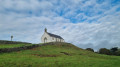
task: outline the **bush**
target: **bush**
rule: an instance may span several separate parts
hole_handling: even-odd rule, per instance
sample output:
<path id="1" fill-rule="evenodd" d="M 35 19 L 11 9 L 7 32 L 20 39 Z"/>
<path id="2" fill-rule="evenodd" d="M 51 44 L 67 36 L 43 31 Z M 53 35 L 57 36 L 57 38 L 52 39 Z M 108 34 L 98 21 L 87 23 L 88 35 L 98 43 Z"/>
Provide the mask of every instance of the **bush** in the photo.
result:
<path id="1" fill-rule="evenodd" d="M 102 54 L 111 55 L 111 51 L 110 50 L 105 48 L 101 48 L 100 50 L 99 48 L 99 53 Z"/>
<path id="2" fill-rule="evenodd" d="M 116 47 L 109 49 L 113 52 L 116 52 L 118 49 L 118 47 Z"/>
<path id="3" fill-rule="evenodd" d="M 94 52 L 95 51 L 91 48 L 86 48 L 86 50 Z"/>
<path id="4" fill-rule="evenodd" d="M 112 55 L 116 55 L 117 50 L 118 52 L 118 47 L 113 47 L 115 48 L 111 48 L 110 50 L 112 54 Z"/>
<path id="5" fill-rule="evenodd" d="M 120 50 L 117 50 L 115 53 L 116 56 L 120 56 Z"/>

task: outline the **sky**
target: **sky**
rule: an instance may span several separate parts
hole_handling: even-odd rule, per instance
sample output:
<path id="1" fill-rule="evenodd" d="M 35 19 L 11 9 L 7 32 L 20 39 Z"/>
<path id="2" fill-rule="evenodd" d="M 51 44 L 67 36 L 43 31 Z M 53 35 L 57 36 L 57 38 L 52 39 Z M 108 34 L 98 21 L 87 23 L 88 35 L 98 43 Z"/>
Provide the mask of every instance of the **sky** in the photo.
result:
<path id="1" fill-rule="evenodd" d="M 42 36 L 44 32 L 44 28 L 47 28 L 48 32 L 62 36 L 65 40 L 65 41 L 73 44 L 81 48 L 94 48 L 92 49 L 97 50 L 100 48 L 105 48 L 120 47 L 120 0 L 0 0 L 0 40 L 10 40 L 10 36 L 12 35 L 14 36 L 13 40 L 16 41 L 20 41 L 34 43 L 41 43 L 41 36 Z"/>

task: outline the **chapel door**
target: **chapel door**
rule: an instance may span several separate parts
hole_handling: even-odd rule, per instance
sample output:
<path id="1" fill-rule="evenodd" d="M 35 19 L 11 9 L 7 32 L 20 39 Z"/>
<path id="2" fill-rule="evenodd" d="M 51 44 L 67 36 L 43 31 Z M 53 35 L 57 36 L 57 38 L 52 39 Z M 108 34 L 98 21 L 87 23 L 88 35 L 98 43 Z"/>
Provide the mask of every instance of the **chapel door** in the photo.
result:
<path id="1" fill-rule="evenodd" d="M 44 43 L 47 43 L 47 38 L 45 36 L 44 41 Z"/>

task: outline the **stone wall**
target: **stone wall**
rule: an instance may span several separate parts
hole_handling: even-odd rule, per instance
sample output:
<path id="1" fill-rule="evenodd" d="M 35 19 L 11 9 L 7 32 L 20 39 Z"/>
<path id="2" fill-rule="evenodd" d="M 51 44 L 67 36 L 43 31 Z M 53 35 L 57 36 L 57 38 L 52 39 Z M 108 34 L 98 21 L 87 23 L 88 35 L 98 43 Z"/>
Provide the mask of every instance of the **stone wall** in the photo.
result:
<path id="1" fill-rule="evenodd" d="M 43 45 L 32 45 L 30 46 L 25 46 L 21 47 L 9 48 L 2 48 L 0 49 L 0 53 L 6 53 L 18 51 L 30 49 L 41 46 Z"/>
<path id="2" fill-rule="evenodd" d="M 25 42 L 13 41 L 1 40 L 0 39 L 0 44 L 32 44 L 30 43 Z"/>
<path id="3" fill-rule="evenodd" d="M 59 42 L 51 42 L 49 43 L 37 44 L 32 45 L 28 46 L 19 47 L 11 48 L 0 48 L 0 53 L 6 53 L 19 51 L 24 50 L 30 49 L 42 46 L 49 45 L 61 45 L 63 43 Z"/>

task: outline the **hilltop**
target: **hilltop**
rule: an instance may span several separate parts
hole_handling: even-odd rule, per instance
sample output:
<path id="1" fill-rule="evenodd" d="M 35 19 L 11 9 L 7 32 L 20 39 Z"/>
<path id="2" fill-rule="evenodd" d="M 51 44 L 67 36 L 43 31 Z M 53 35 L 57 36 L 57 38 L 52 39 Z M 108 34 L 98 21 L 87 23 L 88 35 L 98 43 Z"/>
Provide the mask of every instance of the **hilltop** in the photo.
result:
<path id="1" fill-rule="evenodd" d="M 120 61 L 120 57 L 118 56 L 111 56 L 99 54 L 85 50 L 77 47 L 72 44 L 68 43 L 48 43 L 44 44 L 44 46 L 42 46 L 26 50 L 18 51 L 17 52 L 5 53 L 0 54 L 0 67 L 118 67 L 120 66 L 119 61 Z M 40 45 L 42 45 L 41 43 Z"/>

